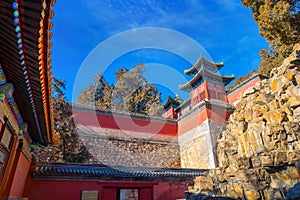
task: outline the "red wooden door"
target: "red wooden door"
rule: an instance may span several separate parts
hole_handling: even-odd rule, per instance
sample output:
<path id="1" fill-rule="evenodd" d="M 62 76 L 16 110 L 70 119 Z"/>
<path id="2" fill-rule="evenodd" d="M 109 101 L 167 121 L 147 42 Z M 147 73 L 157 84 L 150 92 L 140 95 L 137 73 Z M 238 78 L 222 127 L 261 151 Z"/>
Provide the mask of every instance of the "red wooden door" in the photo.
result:
<path id="1" fill-rule="evenodd" d="M 108 188 L 104 187 L 103 190 L 103 191 L 101 195 L 101 200 L 117 200 L 117 188 Z"/>

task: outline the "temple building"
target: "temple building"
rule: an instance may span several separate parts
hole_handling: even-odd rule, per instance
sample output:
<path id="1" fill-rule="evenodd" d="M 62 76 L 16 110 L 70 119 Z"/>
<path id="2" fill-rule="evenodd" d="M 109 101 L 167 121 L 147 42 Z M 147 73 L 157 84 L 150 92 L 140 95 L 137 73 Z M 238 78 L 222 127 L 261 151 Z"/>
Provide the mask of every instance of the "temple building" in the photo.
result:
<path id="1" fill-rule="evenodd" d="M 225 65 L 222 63 L 214 63 L 209 61 L 202 57 L 200 57 L 198 61 L 191 68 L 184 71 L 185 74 L 190 76 L 192 78 L 186 83 L 179 86 L 180 89 L 190 93 L 190 98 L 183 102 L 179 103 L 176 96 L 174 99 L 168 98 L 168 100 L 164 106 L 166 111 L 164 115 L 165 116 L 177 119 L 178 131 L 178 141 L 180 148 L 181 168 L 198 168 L 202 169 L 206 168 L 215 168 L 217 165 L 215 158 L 214 148 L 216 143 L 217 136 L 223 129 L 231 112 L 235 109 L 227 102 L 225 87 L 230 81 L 234 79 L 234 76 L 223 76 L 219 74 L 219 70 Z M 195 155 L 195 151 L 200 153 L 196 154 Z"/>
<path id="2" fill-rule="evenodd" d="M 78 147 L 84 146 L 89 152 L 88 163 L 65 163 L 61 161 L 60 155 L 52 155 L 49 145 L 59 143 L 59 137 L 54 130 L 52 98 L 51 49 L 52 23 L 54 0 L 6 0 L 0 2 L 0 141 L 0 199 L 28 199 L 32 200 L 49 199 L 114 200 L 121 199 L 166 200 L 183 199 L 184 191 L 193 184 L 193 179 L 198 176 L 205 175 L 209 169 L 218 167 L 215 151 L 216 139 L 223 129 L 240 95 L 248 88 L 265 77 L 255 74 L 228 93 L 224 87 L 235 77 L 219 75 L 219 71 L 224 63 L 213 63 L 201 57 L 190 69 L 183 71 L 192 78 L 179 88 L 190 93 L 190 98 L 184 101 L 178 96 L 173 98 L 169 96 L 164 105 L 165 111 L 162 116 L 152 117 L 140 114 L 109 110 L 82 105 L 73 104 L 72 110 L 77 126 L 77 132 L 79 140 Z"/>
<path id="3" fill-rule="evenodd" d="M 232 105 L 246 88 L 261 80 L 262 76 L 255 74 L 228 93 L 224 90 L 226 85 L 232 80 L 234 76 L 221 76 L 218 71 L 223 67 L 223 63 L 216 64 L 200 58 L 195 65 L 184 72 L 192 77 L 189 82 L 178 87 L 190 93 L 190 98 L 184 101 L 178 96 L 168 97 L 164 105 L 165 111 L 162 117 L 150 117 L 146 115 L 106 109 L 91 106 L 72 104 L 72 110 L 77 126 L 77 132 L 81 142 L 78 146 L 85 146 L 90 154 L 88 163 L 84 164 L 57 163 L 60 159 L 47 150 L 36 155 L 37 164 L 28 180 L 28 186 L 25 195 L 32 199 L 50 199 L 54 197 L 61 199 L 73 199 L 77 198 L 86 199 L 85 195 L 89 195 L 96 199 L 120 199 L 134 196 L 133 199 L 154 200 L 180 199 L 184 198 L 184 191 L 192 184 L 196 175 L 205 175 L 207 170 L 218 166 L 215 149 L 217 136 L 222 132 L 227 122 L 228 118 L 235 108 Z M 43 193 L 48 193 L 50 197 L 45 197 Z"/>

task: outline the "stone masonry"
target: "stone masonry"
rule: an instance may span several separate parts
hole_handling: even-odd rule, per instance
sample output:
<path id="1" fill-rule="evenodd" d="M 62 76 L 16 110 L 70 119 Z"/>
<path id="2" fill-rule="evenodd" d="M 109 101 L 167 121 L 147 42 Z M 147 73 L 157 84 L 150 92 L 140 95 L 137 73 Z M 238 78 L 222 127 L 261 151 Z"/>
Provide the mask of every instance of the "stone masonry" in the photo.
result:
<path id="1" fill-rule="evenodd" d="M 98 164 L 113 165 L 143 167 L 176 167 L 176 168 L 180 167 L 180 151 L 178 143 L 176 142 L 156 141 L 144 139 L 118 137 L 109 137 L 101 135 L 89 134 L 79 134 L 79 142 L 76 149 L 79 150 L 81 146 L 85 146 L 91 156 L 88 162 L 91 163 Z M 40 149 L 36 154 L 36 159 L 38 163 L 49 162 L 63 162 L 61 150 L 57 146 L 53 146 L 46 149 Z"/>
<path id="2" fill-rule="evenodd" d="M 142 139 L 137 139 L 117 138 L 107 138 L 96 136 L 84 135 L 80 135 L 81 140 L 82 142 L 93 156 L 92 162 L 96 163 L 100 161 L 102 164 L 111 165 L 132 166 L 136 166 L 143 167 L 141 166 L 162 167 L 180 167 L 180 160 L 179 145 L 175 143 L 169 143 L 165 142 L 153 141 Z"/>
<path id="3" fill-rule="evenodd" d="M 184 134 L 179 136 L 178 139 L 180 147 L 181 159 L 181 167 L 183 168 L 210 169 L 215 168 L 216 159 L 215 157 L 216 153 L 215 149 L 216 145 L 216 139 L 219 134 L 224 130 L 224 123 L 218 123 L 211 121 L 207 120 L 199 126 Z"/>

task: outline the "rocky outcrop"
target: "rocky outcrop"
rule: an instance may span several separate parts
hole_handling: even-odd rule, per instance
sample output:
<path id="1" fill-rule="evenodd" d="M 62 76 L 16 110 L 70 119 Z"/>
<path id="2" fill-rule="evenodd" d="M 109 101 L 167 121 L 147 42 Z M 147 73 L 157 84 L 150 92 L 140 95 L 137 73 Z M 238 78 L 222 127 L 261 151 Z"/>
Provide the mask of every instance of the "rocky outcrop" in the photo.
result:
<path id="1" fill-rule="evenodd" d="M 209 177 L 196 177 L 194 187 L 189 189 L 191 192 L 210 191 L 216 194 L 221 195 L 230 196 L 235 198 L 258 199 L 284 199 L 286 194 L 287 190 L 300 181 L 296 170 L 293 166 L 296 161 L 300 159 L 300 43 L 294 47 L 294 52 L 285 60 L 281 66 L 272 70 L 270 78 L 257 83 L 255 86 L 248 89 L 242 95 L 234 113 L 230 116 L 228 125 L 226 129 L 219 137 L 217 143 L 217 155 L 220 168 L 210 171 Z"/>

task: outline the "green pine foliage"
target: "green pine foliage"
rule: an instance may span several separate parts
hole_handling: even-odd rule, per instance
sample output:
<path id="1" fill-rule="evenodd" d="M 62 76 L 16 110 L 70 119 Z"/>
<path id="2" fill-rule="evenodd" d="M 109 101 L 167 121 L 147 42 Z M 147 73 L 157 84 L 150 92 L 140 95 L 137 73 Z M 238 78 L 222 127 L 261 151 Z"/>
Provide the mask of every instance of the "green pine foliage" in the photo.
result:
<path id="1" fill-rule="evenodd" d="M 76 131 L 76 127 L 70 107 L 70 104 L 66 102 L 64 91 L 66 87 L 65 86 L 65 82 L 54 78 L 53 85 L 53 93 L 54 93 L 53 97 L 54 119 L 54 128 L 56 132 L 60 134 L 60 143 L 58 148 L 52 148 L 53 150 L 58 149 L 58 151 L 61 151 L 63 156 L 62 159 L 65 162 L 78 162 L 80 163 L 87 162 L 91 156 L 85 146 L 81 144 L 78 135 Z M 61 152 L 52 151 L 53 155 L 52 157 L 56 157 Z M 47 147 L 50 148 L 52 147 Z"/>
<path id="2" fill-rule="evenodd" d="M 232 90 L 237 86 L 241 84 L 243 82 L 248 79 L 256 73 L 258 72 L 256 70 L 252 70 L 251 72 L 243 76 L 238 77 L 233 84 L 227 87 L 226 90 L 227 92 L 228 90 L 228 92 Z"/>
<path id="3" fill-rule="evenodd" d="M 269 76 L 270 71 L 275 67 L 278 67 L 285 57 L 286 58 L 292 51 L 293 45 L 300 41 L 300 0 L 240 0 L 244 5 L 252 10 L 253 16 L 257 23 L 259 27 L 260 34 L 266 39 L 269 44 L 269 50 L 262 49 L 260 53 L 261 59 L 261 63 L 258 70 L 259 73 Z"/>
<path id="4" fill-rule="evenodd" d="M 108 108 L 110 109 L 138 113 L 153 115 L 159 115 L 162 113 L 163 109 L 161 105 L 161 95 L 158 91 L 157 88 L 147 81 L 147 80 L 143 75 L 145 71 L 145 67 L 144 64 L 139 64 L 130 70 L 125 67 L 119 68 L 115 73 L 116 78 L 117 82 L 115 85 L 110 85 L 105 81 L 104 76 L 100 73 L 94 78 L 94 82 L 89 85 L 88 87 L 81 91 L 78 97 L 78 102 L 81 104 L 90 105 L 94 105 L 101 108 Z"/>
<path id="5" fill-rule="evenodd" d="M 109 85 L 107 81 L 105 79 L 102 73 L 99 73 L 94 76 L 94 82 L 89 85 L 88 87 L 81 91 L 78 97 L 78 103 L 87 105 L 91 105 L 103 108 L 107 108 L 109 109 L 113 106 L 111 105 L 112 99 L 112 92 L 114 88 L 114 86 Z"/>

